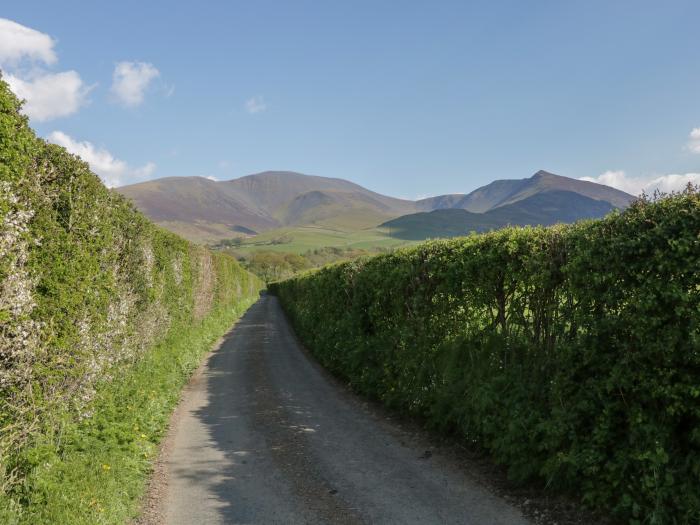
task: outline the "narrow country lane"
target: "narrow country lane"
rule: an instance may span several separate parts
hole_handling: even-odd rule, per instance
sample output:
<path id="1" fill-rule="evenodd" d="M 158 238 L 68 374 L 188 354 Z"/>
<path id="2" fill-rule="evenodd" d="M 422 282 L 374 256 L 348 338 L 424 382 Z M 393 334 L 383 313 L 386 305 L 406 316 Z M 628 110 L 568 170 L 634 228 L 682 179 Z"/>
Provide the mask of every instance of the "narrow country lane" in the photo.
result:
<path id="1" fill-rule="evenodd" d="M 473 481 L 437 453 L 432 456 L 400 436 L 402 431 L 328 378 L 302 351 L 275 297 L 263 296 L 243 317 L 188 387 L 170 433 L 163 457 L 164 480 L 159 500 L 160 521 L 174 525 L 199 525 L 225 523 L 295 524 L 300 523 L 392 523 L 527 524 L 520 512 Z"/>

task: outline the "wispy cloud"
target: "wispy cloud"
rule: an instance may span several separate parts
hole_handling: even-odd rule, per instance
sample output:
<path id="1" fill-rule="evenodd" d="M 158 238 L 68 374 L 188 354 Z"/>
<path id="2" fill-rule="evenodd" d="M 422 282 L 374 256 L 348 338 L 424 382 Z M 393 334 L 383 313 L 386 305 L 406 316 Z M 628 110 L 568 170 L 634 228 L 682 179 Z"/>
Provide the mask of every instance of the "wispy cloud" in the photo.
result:
<path id="1" fill-rule="evenodd" d="M 258 95 L 253 97 L 249 99 L 245 102 L 245 107 L 249 114 L 253 114 L 265 111 L 267 109 L 267 105 L 265 102 L 263 97 Z"/>
<path id="2" fill-rule="evenodd" d="M 117 101 L 123 105 L 129 107 L 134 107 L 140 105 L 144 100 L 146 91 L 153 80 L 159 77 L 160 73 L 156 67 L 149 63 L 141 62 L 132 62 L 124 61 L 116 64 L 113 74 L 113 82 L 111 88 L 111 92 Z M 174 93 L 174 86 L 172 90 Z"/>
<path id="3" fill-rule="evenodd" d="M 87 103 L 87 97 L 93 86 L 86 86 L 76 71 L 69 71 L 54 73 L 49 72 L 43 67 L 57 63 L 55 40 L 50 36 L 7 19 L 0 18 L 0 65 L 6 71 L 5 79 L 13 92 L 20 98 L 26 100 L 22 111 L 33 120 L 45 121 L 70 115 L 76 112 Z"/>
<path id="4" fill-rule="evenodd" d="M 644 192 L 648 194 L 653 194 L 656 190 L 667 193 L 673 191 L 681 191 L 690 183 L 696 185 L 700 184 L 700 173 L 671 174 L 661 175 L 639 176 L 629 176 L 622 170 L 609 170 L 596 177 L 584 177 L 580 179 L 583 180 L 602 184 L 616 188 L 636 196 Z"/>
<path id="5" fill-rule="evenodd" d="M 687 145 L 687 149 L 692 152 L 700 154 L 700 127 L 691 130 L 689 135 L 689 139 Z"/>
<path id="6" fill-rule="evenodd" d="M 113 187 L 128 183 L 136 182 L 147 179 L 153 174 L 157 165 L 151 161 L 140 167 L 130 167 L 126 162 L 115 157 L 105 147 L 98 147 L 88 141 L 78 141 L 61 131 L 54 131 L 47 137 L 48 141 L 64 147 L 70 152 L 79 156 L 88 163 L 93 171 L 100 176 L 108 187 Z"/>

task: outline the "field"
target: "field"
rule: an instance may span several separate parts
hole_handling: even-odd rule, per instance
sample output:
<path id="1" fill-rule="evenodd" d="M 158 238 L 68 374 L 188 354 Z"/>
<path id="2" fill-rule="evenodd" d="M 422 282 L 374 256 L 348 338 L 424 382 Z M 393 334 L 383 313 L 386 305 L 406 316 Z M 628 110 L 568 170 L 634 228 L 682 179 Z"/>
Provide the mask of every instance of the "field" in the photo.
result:
<path id="1" fill-rule="evenodd" d="M 361 249 L 394 248 L 409 245 L 413 242 L 391 237 L 388 230 L 373 228 L 357 230 L 341 229 L 323 225 L 310 225 L 290 228 L 282 228 L 273 230 L 242 240 L 241 244 L 235 246 L 235 252 L 245 255 L 260 250 L 302 254 L 311 250 L 324 247 L 354 248 Z"/>

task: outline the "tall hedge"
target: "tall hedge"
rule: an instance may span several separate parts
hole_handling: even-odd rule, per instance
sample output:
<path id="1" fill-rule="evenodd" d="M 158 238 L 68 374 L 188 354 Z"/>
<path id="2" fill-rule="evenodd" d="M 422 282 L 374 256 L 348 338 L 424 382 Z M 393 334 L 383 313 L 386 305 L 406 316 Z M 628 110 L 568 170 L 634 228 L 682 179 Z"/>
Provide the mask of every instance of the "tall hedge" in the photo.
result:
<path id="1" fill-rule="evenodd" d="M 415 248 L 327 268 L 273 285 L 301 338 L 323 364 L 350 382 L 355 389 L 399 409 L 427 418 L 428 422 L 487 449 L 517 480 L 542 479 L 550 489 L 569 490 L 591 505 L 632 523 L 700 523 L 700 195 L 689 188 L 685 193 L 654 201 L 642 199 L 625 211 L 597 221 L 557 227 L 511 229 L 454 240 L 428 242 Z"/>
<path id="2" fill-rule="evenodd" d="M 6 495 L 17 491 L 37 463 L 29 453 L 37 443 L 60 443 L 65 425 L 92 417 L 93 399 L 100 386 L 122 375 L 172 329 L 193 325 L 218 311 L 250 302 L 261 286 L 259 280 L 241 268 L 233 258 L 207 251 L 153 225 L 118 193 L 108 190 L 81 159 L 36 137 L 19 111 L 20 103 L 0 79 L 0 497 L 0 507 L 13 500 Z"/>

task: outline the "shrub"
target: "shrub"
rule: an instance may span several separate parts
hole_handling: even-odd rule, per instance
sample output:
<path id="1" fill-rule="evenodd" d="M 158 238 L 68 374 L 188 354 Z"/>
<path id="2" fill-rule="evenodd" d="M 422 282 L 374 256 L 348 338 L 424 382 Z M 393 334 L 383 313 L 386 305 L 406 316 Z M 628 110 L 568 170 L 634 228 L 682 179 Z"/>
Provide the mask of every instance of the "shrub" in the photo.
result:
<path id="1" fill-rule="evenodd" d="M 60 464 L 68 445 L 86 439 L 90 421 L 107 420 L 117 424 L 128 419 L 123 406 L 103 402 L 110 389 L 129 387 L 122 381 L 146 361 L 155 345 L 169 337 L 174 349 L 169 359 L 175 363 L 191 350 L 177 346 L 173 333 L 188 337 L 189 330 L 198 331 L 214 318 L 231 320 L 259 292 L 260 281 L 239 266 L 234 259 L 223 254 L 213 254 L 153 225 L 118 193 L 108 190 L 79 158 L 36 137 L 19 111 L 20 103 L 0 79 L 0 521 L 10 521 L 9 516 L 20 516 L 28 502 L 39 507 L 42 478 L 36 473 Z M 99 442 L 116 444 L 122 440 L 104 435 Z M 105 411 L 124 415 L 122 419 L 105 417 Z M 70 487 L 56 485 L 54 490 L 70 492 Z M 88 447 L 81 452 L 87 457 L 96 449 Z M 153 377 L 156 382 L 167 375 Z"/>
<path id="2" fill-rule="evenodd" d="M 301 337 L 321 363 L 349 381 L 355 389 L 400 410 L 426 418 L 431 425 L 457 434 L 489 451 L 497 461 L 508 466 L 514 480 L 543 479 L 550 488 L 578 494 L 585 503 L 633 523 L 699 523 L 700 514 L 700 195 L 691 188 L 683 193 L 657 200 L 641 199 L 624 212 L 569 226 L 510 229 L 453 240 L 429 242 L 410 249 L 333 266 L 272 285 Z"/>

